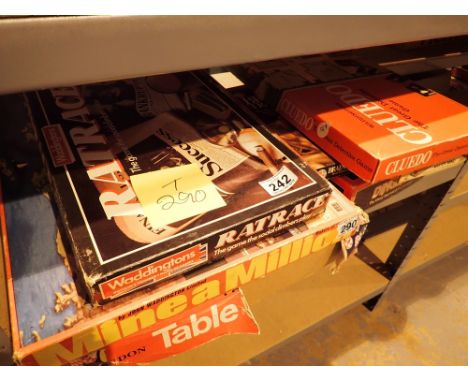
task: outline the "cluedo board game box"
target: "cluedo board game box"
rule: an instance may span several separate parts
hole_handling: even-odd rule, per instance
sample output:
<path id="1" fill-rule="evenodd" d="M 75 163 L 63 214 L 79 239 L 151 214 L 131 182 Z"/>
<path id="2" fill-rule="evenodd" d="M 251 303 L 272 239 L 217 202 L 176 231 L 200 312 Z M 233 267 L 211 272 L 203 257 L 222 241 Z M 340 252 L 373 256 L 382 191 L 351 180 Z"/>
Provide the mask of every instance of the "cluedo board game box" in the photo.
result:
<path id="1" fill-rule="evenodd" d="M 464 155 L 468 153 L 468 110 L 465 106 L 433 90 L 410 80 L 402 81 L 394 77 L 381 76 L 377 77 L 342 81 L 326 85 L 285 91 L 278 105 L 278 111 L 289 121 L 321 148 L 366 182 L 376 182 L 407 174 Z"/>

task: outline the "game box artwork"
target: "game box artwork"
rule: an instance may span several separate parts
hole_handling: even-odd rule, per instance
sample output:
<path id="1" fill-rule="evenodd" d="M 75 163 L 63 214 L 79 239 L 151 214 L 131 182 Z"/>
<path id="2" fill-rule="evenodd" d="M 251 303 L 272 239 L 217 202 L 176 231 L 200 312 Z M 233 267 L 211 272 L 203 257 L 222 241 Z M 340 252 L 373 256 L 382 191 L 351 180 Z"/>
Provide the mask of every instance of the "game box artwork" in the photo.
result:
<path id="1" fill-rule="evenodd" d="M 300 222 L 322 215 L 331 191 L 327 183 L 291 150 L 263 128 L 252 126 L 190 73 L 179 73 L 73 87 L 65 87 L 33 92 L 26 95 L 32 119 L 42 143 L 43 155 L 48 166 L 54 195 L 69 237 L 80 275 L 93 302 L 101 302 L 116 298 L 136 289 L 164 280 L 225 256 L 255 242 L 282 233 Z"/>
<path id="2" fill-rule="evenodd" d="M 242 83 L 234 73 L 220 69 L 199 70 L 195 73 L 198 77 L 216 92 L 241 113 L 255 126 L 260 125 L 267 130 L 284 143 L 293 151 L 299 155 L 310 167 L 326 178 L 328 178 L 345 173 L 346 169 L 314 144 L 292 125 L 286 121 L 271 107 L 266 104 L 255 95 L 249 87 Z"/>

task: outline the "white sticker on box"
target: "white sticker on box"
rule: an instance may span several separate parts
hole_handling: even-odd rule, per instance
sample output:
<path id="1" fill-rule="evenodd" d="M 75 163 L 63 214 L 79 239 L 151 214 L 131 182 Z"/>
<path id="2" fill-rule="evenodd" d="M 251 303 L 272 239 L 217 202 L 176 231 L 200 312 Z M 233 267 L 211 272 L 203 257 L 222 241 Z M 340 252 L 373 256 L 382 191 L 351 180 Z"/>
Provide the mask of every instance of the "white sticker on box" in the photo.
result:
<path id="1" fill-rule="evenodd" d="M 354 230 L 357 226 L 358 225 L 358 221 L 357 217 L 350 219 L 343 222 L 338 225 L 338 232 L 340 236 L 343 235 L 344 235 L 349 232 Z"/>
<path id="2" fill-rule="evenodd" d="M 217 73 L 211 74 L 211 77 L 217 81 L 223 88 L 228 89 L 235 87 L 243 86 L 244 84 L 240 79 L 231 72 L 224 72 L 220 73 Z"/>
<path id="3" fill-rule="evenodd" d="M 265 190 L 269 195 L 274 196 L 278 195 L 290 189 L 296 182 L 298 178 L 290 169 L 285 166 L 283 166 L 274 176 L 266 180 L 259 182 L 259 183 Z"/>

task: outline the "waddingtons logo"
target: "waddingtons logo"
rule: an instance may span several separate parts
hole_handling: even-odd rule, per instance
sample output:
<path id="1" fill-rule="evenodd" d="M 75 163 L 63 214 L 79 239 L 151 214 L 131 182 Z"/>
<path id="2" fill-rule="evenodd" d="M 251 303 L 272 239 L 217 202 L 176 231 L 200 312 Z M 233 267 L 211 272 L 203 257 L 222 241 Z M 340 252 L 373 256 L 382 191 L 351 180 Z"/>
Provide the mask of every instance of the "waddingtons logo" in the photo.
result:
<path id="1" fill-rule="evenodd" d="M 184 270 L 198 265 L 208 260 L 207 244 L 198 244 L 183 251 L 147 265 L 137 270 L 126 273 L 99 284 L 101 294 L 104 299 L 114 297 L 140 286 L 150 283 L 160 281 Z"/>
<path id="2" fill-rule="evenodd" d="M 74 156 L 68 144 L 62 128 L 60 124 L 54 124 L 42 127 L 42 132 L 44 136 L 46 144 L 48 148 L 54 167 L 58 167 L 70 164 L 76 161 L 75 160 Z"/>

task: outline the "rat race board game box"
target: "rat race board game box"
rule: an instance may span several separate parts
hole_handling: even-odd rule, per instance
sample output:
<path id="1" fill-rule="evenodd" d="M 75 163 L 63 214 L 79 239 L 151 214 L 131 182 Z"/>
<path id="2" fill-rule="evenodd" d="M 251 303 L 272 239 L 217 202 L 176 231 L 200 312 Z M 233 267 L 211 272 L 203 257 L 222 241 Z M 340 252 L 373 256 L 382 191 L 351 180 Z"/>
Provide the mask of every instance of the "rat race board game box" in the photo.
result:
<path id="1" fill-rule="evenodd" d="M 468 111 L 465 106 L 434 91 L 426 89 L 411 81 L 401 82 L 382 76 L 372 78 L 351 80 L 320 86 L 292 90 L 284 92 L 278 107 L 278 111 L 316 144 L 339 161 L 359 177 L 368 182 L 376 182 L 407 174 L 464 155 L 468 153 Z"/>
<path id="2" fill-rule="evenodd" d="M 331 191 L 327 183 L 294 153 L 261 127 L 253 127 L 189 72 L 120 81 L 47 90 L 26 94 L 32 118 L 41 139 L 44 156 L 48 164 L 54 196 L 61 212 L 81 276 L 92 300 L 98 302 L 116 298 L 136 289 L 158 282 L 225 256 L 259 240 L 278 234 L 301 222 L 322 214 Z"/>
<path id="3" fill-rule="evenodd" d="M 314 144 L 293 126 L 286 121 L 272 108 L 267 105 L 254 94 L 249 87 L 243 84 L 233 72 L 219 71 L 224 69 L 197 70 L 196 75 L 204 82 L 235 108 L 248 120 L 255 126 L 261 125 L 276 137 L 286 144 L 292 150 L 296 153 L 313 169 L 325 178 L 329 178 L 344 173 L 346 170 L 342 165 L 335 161 Z"/>

